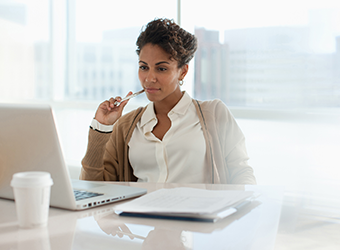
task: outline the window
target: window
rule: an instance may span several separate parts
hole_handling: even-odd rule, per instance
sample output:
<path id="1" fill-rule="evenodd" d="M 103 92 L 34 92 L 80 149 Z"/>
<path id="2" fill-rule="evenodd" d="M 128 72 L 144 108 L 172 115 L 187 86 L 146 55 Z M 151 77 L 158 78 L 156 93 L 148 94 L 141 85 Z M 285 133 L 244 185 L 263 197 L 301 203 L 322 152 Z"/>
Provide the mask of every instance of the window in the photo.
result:
<path id="1" fill-rule="evenodd" d="M 199 40 L 199 49 L 195 58 L 195 70 L 194 91 L 197 98 L 208 99 L 217 97 L 226 102 L 229 106 L 284 109 L 291 108 L 340 107 L 340 3 L 336 1 L 273 1 L 269 0 L 226 2 L 223 8 L 215 8 L 221 4 L 219 0 L 205 1 L 187 0 L 182 2 L 182 26 L 195 32 Z M 195 5 L 195 12 L 191 11 Z M 192 13 L 189 16 L 183 13 Z"/>
<path id="2" fill-rule="evenodd" d="M 49 98 L 52 92 L 51 77 L 51 35 L 49 10 L 50 8 L 49 1 L 45 0 L 39 1 L 29 0 L 27 1 L 0 1 L 0 99 L 3 101 L 9 101 L 42 98 Z"/>
<path id="3" fill-rule="evenodd" d="M 79 166 L 86 149 L 88 127 L 99 103 L 110 96 L 125 95 L 129 90 L 138 91 L 140 87 L 137 75 L 137 60 L 135 42 L 142 25 L 157 17 L 165 17 L 180 20 L 183 28 L 195 34 L 199 40 L 199 47 L 183 86 L 191 95 L 199 99 L 219 98 L 229 106 L 245 133 L 251 162 L 260 184 L 285 184 L 290 181 L 291 187 L 299 188 L 311 183 L 318 178 L 324 181 L 337 182 L 338 171 L 333 167 L 337 161 L 336 156 L 340 149 L 340 136 L 338 132 L 340 99 L 340 2 L 331 0 L 303 1 L 286 1 L 257 0 L 224 1 L 170 0 L 164 4 L 157 0 L 135 1 L 85 0 L 52 1 L 44 0 L 0 0 L 0 98 L 2 102 L 16 102 L 29 101 L 50 103 L 53 107 L 67 164 Z M 144 95 L 130 101 L 127 111 L 148 102 Z"/>

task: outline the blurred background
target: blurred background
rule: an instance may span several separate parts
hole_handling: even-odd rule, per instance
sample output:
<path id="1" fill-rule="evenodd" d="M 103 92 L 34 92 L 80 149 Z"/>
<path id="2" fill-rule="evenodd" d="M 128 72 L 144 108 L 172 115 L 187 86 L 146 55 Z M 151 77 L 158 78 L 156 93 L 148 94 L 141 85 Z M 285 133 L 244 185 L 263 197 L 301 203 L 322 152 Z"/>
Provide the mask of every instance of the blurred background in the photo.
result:
<path id="1" fill-rule="evenodd" d="M 77 178 L 81 166 L 80 162 L 86 150 L 89 125 L 100 102 L 113 96 L 124 96 L 130 91 L 141 90 L 137 75 L 138 63 L 135 42 L 143 25 L 159 16 L 173 19 L 185 29 L 198 36 L 199 48 L 190 65 L 190 70 L 183 87 L 192 97 L 202 100 L 218 98 L 225 102 L 234 115 L 245 135 L 249 156 L 259 185 L 285 185 L 286 192 L 303 193 L 307 198 L 303 207 L 324 213 L 323 204 L 327 205 L 330 216 L 340 206 L 340 166 L 339 162 L 340 138 L 340 2 L 331 0 L 248 0 L 230 1 L 168 0 L 165 5 L 156 0 L 137 1 L 133 0 L 118 1 L 104 0 L 0 0 L 0 102 L 13 103 L 49 103 L 53 109 L 63 151 L 72 177 Z M 144 95 L 129 101 L 125 112 L 148 103 Z"/>

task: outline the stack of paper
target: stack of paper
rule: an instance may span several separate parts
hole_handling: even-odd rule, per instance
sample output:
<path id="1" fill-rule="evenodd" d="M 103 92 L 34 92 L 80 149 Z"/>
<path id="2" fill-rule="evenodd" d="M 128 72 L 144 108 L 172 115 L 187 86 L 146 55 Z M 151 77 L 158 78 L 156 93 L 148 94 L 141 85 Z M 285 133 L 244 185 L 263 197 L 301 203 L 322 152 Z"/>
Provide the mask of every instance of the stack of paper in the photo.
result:
<path id="1" fill-rule="evenodd" d="M 213 221 L 213 222 L 230 215 L 234 213 L 242 206 L 249 203 L 254 194 L 252 191 L 230 190 L 210 190 L 191 188 L 174 188 L 172 189 L 162 189 L 158 190 L 126 203 L 117 206 L 116 209 L 119 214 L 123 216 L 132 216 L 154 218 L 179 219 L 184 220 Z"/>

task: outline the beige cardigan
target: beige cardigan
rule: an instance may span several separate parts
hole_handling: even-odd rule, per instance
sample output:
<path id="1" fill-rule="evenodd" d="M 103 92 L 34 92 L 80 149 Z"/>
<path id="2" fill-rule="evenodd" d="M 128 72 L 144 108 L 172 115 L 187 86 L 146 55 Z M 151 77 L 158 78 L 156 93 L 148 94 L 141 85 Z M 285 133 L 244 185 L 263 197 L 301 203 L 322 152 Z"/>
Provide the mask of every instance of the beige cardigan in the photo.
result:
<path id="1" fill-rule="evenodd" d="M 253 169 L 247 164 L 248 158 L 245 146 L 245 139 L 243 134 L 230 112 L 221 100 L 203 101 L 198 101 L 193 99 L 202 128 L 207 145 L 208 169 L 211 169 L 210 174 L 211 183 L 238 184 L 256 184 Z M 80 178 L 84 180 L 113 181 L 137 181 L 137 179 L 133 174 L 133 170 L 130 164 L 128 156 L 128 143 L 137 124 L 146 108 L 145 107 L 134 110 L 120 118 L 114 125 L 113 133 L 103 133 L 90 129 L 89 134 L 87 151 L 82 161 L 82 168 Z"/>

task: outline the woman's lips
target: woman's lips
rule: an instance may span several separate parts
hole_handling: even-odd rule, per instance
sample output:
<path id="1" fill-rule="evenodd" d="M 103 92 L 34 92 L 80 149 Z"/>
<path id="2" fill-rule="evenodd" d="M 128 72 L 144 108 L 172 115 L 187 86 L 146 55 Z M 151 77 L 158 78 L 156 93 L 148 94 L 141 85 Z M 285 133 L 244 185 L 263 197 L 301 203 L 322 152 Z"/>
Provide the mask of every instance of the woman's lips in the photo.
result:
<path id="1" fill-rule="evenodd" d="M 145 91 L 148 93 L 152 94 L 157 92 L 161 89 L 157 88 L 145 88 Z"/>

